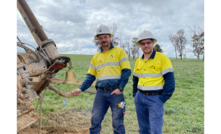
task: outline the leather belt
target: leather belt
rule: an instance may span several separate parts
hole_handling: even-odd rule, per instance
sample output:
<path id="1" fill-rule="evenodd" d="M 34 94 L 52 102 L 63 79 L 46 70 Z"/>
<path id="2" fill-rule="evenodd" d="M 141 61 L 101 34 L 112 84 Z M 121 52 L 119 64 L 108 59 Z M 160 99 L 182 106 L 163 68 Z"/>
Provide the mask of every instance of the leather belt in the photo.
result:
<path id="1" fill-rule="evenodd" d="M 139 90 L 142 94 L 147 95 L 161 95 L 161 92 L 152 93 Z"/>
<path id="2" fill-rule="evenodd" d="M 95 86 L 96 90 L 99 89 L 101 89 L 105 91 L 111 91 L 116 89 L 120 87 L 116 86 L 110 87 L 101 87 Z"/>

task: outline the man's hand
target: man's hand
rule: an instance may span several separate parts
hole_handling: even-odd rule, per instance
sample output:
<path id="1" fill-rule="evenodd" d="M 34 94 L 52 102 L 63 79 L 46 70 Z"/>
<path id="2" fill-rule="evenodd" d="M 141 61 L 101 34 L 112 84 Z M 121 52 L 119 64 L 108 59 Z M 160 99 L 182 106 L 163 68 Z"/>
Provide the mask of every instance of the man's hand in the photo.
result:
<path id="1" fill-rule="evenodd" d="M 82 93 L 81 89 L 76 89 L 72 91 L 71 94 L 72 96 L 76 96 L 80 95 L 81 91 Z"/>
<path id="2" fill-rule="evenodd" d="M 122 93 L 118 88 L 114 90 L 111 94 L 111 95 L 116 94 L 122 94 Z"/>

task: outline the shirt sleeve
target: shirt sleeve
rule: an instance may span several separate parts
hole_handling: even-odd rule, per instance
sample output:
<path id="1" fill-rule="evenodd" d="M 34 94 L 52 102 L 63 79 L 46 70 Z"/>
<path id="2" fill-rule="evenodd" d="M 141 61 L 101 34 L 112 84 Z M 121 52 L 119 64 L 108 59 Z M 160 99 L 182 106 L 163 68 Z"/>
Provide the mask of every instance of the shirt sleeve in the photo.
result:
<path id="1" fill-rule="evenodd" d="M 136 72 L 137 68 L 137 61 L 136 61 L 134 69 L 133 78 L 133 96 L 134 98 L 138 90 L 137 88 L 139 80 L 139 79 Z"/>
<path id="2" fill-rule="evenodd" d="M 119 86 L 120 88 L 124 89 L 124 88 L 128 81 L 130 76 L 131 76 L 131 70 L 129 69 L 123 69 L 122 71 L 121 78 Z"/>
<path id="3" fill-rule="evenodd" d="M 97 73 L 96 71 L 95 58 L 93 57 L 90 64 L 88 71 L 88 74 L 92 75 L 96 77 Z"/>
<path id="4" fill-rule="evenodd" d="M 81 90 L 84 91 L 90 87 L 96 78 L 94 75 L 88 74 L 87 74 L 85 78 L 85 79 L 80 87 Z"/>
<path id="5" fill-rule="evenodd" d="M 160 98 L 160 100 L 164 103 L 171 97 L 175 89 L 175 82 L 173 69 L 170 59 L 167 57 L 166 57 L 163 62 L 163 70 L 162 72 L 165 82 Z"/>
<path id="6" fill-rule="evenodd" d="M 131 69 L 130 65 L 127 54 L 126 53 L 122 48 L 120 55 L 120 64 L 121 70 L 125 69 L 128 68 L 126 69 Z"/>
<path id="7" fill-rule="evenodd" d="M 120 66 L 122 71 L 121 78 L 120 82 L 119 87 L 123 89 L 127 83 L 129 79 L 129 78 L 131 75 L 131 69 L 129 61 L 127 56 L 124 50 L 122 48 L 120 55 Z"/>
<path id="8" fill-rule="evenodd" d="M 169 72 L 173 72 L 173 68 L 171 62 L 169 58 L 165 56 L 162 60 L 163 60 L 162 63 L 162 75 L 164 75 Z"/>

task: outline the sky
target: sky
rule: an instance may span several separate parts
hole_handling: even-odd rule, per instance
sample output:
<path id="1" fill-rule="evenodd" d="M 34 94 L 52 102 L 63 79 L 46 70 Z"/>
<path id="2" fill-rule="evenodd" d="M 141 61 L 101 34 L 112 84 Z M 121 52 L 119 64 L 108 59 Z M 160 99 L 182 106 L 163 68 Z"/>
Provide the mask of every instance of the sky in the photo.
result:
<path id="1" fill-rule="evenodd" d="M 123 42 L 129 37 L 132 41 L 132 37 L 137 37 L 142 31 L 147 30 L 151 31 L 154 37 L 158 40 L 157 44 L 162 45 L 163 53 L 170 57 L 175 57 L 175 51 L 168 37 L 170 35 L 175 35 L 178 30 L 184 29 L 186 37 L 188 41 L 186 45 L 186 49 L 193 49 L 190 45 L 191 41 L 190 31 L 188 27 L 192 27 L 195 25 L 199 26 L 204 31 L 204 0 L 169 0 L 165 1 L 161 0 L 111 0 L 107 1 L 101 0 L 26 0 L 29 6 L 39 22 L 49 39 L 53 39 L 57 45 L 59 53 L 64 54 L 80 54 L 93 55 L 97 53 L 97 48 L 93 42 L 93 38 L 96 32 L 96 29 L 102 24 L 106 25 L 110 27 L 115 23 L 119 24 L 116 36 L 120 35 Z M 37 47 L 36 43 L 25 23 L 18 10 L 17 11 L 17 35 L 21 41 Z M 188 52 L 186 58 L 196 58 L 192 52 Z M 23 48 L 17 47 L 17 52 L 24 52 Z M 140 49 L 140 57 L 142 53 Z"/>

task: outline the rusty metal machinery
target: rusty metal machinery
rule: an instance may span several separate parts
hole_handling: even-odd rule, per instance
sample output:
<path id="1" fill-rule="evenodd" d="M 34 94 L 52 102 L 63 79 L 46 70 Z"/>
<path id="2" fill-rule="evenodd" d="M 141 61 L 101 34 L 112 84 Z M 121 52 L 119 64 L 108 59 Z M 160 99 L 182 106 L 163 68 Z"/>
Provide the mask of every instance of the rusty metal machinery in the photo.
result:
<path id="1" fill-rule="evenodd" d="M 57 94 L 64 97 L 71 97 L 71 92 L 64 92 L 59 90 L 50 84 L 64 84 L 81 85 L 82 82 L 77 80 L 74 73 L 71 69 L 72 65 L 69 57 L 61 56 L 58 51 L 55 43 L 52 39 L 48 39 L 47 35 L 45 33 L 29 7 L 25 0 L 17 0 L 17 7 L 24 20 L 36 42 L 39 45 L 36 48 L 28 44 L 23 42 L 18 38 L 17 46 L 23 48 L 27 53 L 17 55 L 17 133 L 35 122 L 40 119 L 39 128 L 39 132 L 40 134 L 41 122 L 41 106 L 45 92 L 42 96 L 42 92 L 45 88 L 53 91 Z M 70 64 L 69 69 L 66 74 L 66 80 L 58 79 L 54 78 L 57 72 L 66 67 L 68 62 Z M 39 99 L 40 109 L 39 115 L 37 114 L 36 109 L 31 103 L 33 101 L 37 99 Z M 91 93 L 96 93 L 97 90 L 89 89 L 85 91 Z M 95 86 L 95 83 L 92 84 Z"/>

